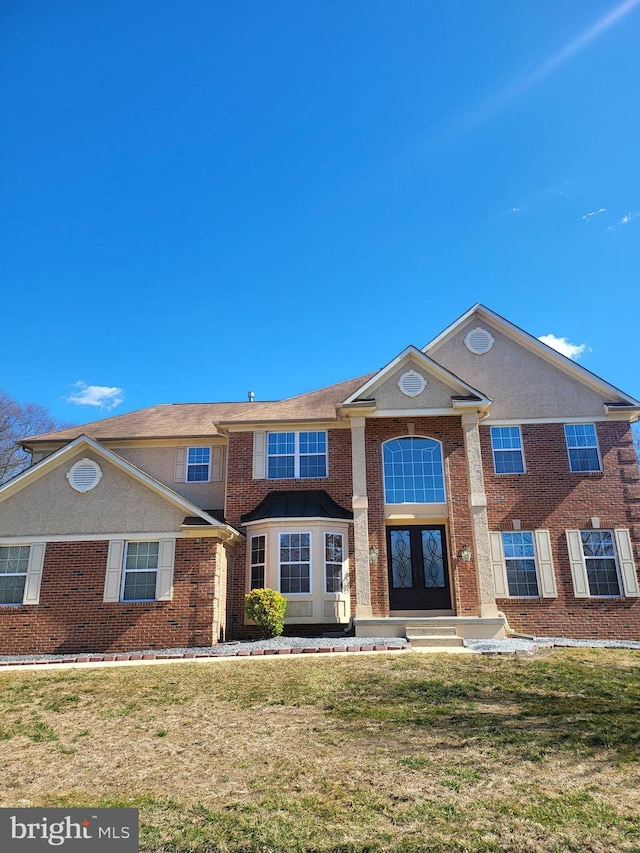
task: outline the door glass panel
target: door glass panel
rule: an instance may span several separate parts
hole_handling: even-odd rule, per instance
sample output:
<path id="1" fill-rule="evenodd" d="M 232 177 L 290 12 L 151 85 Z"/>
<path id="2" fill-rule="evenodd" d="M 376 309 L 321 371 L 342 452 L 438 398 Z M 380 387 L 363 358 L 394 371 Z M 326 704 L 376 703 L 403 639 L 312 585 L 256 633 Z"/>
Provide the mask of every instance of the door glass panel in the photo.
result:
<path id="1" fill-rule="evenodd" d="M 392 577 L 393 588 L 398 589 L 409 589 L 413 587 L 410 540 L 410 530 L 390 530 L 391 555 Z"/>
<path id="2" fill-rule="evenodd" d="M 444 588 L 445 584 L 444 563 L 442 549 L 442 538 L 440 530 L 421 530 L 422 542 L 422 550 L 424 574 L 424 582 L 426 588 Z"/>

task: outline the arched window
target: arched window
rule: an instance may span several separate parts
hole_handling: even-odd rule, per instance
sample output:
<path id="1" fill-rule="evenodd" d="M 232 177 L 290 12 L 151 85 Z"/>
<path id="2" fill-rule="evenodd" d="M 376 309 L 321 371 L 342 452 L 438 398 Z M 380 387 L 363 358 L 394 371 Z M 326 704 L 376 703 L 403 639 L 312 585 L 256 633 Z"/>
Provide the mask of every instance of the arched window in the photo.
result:
<path id="1" fill-rule="evenodd" d="M 385 493 L 385 502 L 389 504 L 406 503 L 445 503 L 444 478 L 441 443 L 433 439 L 412 436 L 389 440 L 383 444 L 383 462 Z"/>

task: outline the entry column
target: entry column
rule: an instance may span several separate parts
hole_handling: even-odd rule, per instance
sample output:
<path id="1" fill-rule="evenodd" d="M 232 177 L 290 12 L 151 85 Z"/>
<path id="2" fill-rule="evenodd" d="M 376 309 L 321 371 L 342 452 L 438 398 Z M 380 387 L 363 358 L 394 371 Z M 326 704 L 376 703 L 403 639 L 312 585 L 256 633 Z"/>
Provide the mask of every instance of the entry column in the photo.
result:
<path id="1" fill-rule="evenodd" d="M 356 618 L 372 617 L 369 554 L 368 503 L 366 477 L 365 426 L 365 416 L 351 416 L 352 475 L 353 489 L 352 505 L 354 516 L 354 542 L 356 593 Z"/>
<path id="2" fill-rule="evenodd" d="M 461 419 L 463 430 L 470 488 L 469 502 L 472 521 L 473 548 L 477 577 L 479 600 L 479 617 L 497 617 L 498 610 L 495 600 L 495 589 L 491 559 L 487 504 L 484 482 L 477 413 L 463 413 Z"/>

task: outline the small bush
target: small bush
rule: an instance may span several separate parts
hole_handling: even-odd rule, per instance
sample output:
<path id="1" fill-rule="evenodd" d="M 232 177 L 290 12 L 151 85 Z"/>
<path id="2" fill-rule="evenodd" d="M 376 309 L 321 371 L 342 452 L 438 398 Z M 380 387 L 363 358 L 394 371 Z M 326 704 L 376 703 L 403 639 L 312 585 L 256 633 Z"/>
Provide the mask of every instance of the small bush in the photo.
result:
<path id="1" fill-rule="evenodd" d="M 255 621 L 266 637 L 274 637 L 282 634 L 284 626 L 284 620 L 287 603 L 286 598 L 280 593 L 267 587 L 254 590 L 245 596 L 245 613 L 248 618 Z"/>

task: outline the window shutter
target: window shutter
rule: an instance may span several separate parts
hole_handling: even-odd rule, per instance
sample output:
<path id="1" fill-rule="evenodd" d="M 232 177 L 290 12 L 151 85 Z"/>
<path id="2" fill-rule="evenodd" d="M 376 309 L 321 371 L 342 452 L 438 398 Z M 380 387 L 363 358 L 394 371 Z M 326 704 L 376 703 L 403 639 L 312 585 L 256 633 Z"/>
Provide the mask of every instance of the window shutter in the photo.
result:
<path id="1" fill-rule="evenodd" d="M 46 546 L 46 543 L 34 543 L 30 545 L 23 604 L 28 605 L 33 605 L 39 603 L 40 590 Z"/>
<path id="2" fill-rule="evenodd" d="M 176 448 L 174 475 L 174 482 L 186 482 L 186 459 L 187 449 L 183 447 L 181 448 Z"/>
<path id="3" fill-rule="evenodd" d="M 210 481 L 221 481 L 223 478 L 222 474 L 223 454 L 224 447 L 219 446 L 215 446 L 211 448 L 211 460 Z"/>
<path id="4" fill-rule="evenodd" d="M 109 542 L 103 602 L 118 602 L 120 599 L 120 589 L 124 552 L 124 540 L 119 539 L 109 540 Z"/>
<path id="5" fill-rule="evenodd" d="M 541 587 L 541 595 L 545 598 L 553 598 L 557 597 L 557 593 L 554 572 L 550 535 L 548 530 L 539 529 L 534 531 L 535 544 L 538 569 Z"/>
<path id="6" fill-rule="evenodd" d="M 253 479 L 265 479 L 266 475 L 266 431 L 254 431 L 253 454 Z"/>
<path id="7" fill-rule="evenodd" d="M 175 550 L 175 539 L 164 539 L 160 541 L 158 570 L 156 592 L 156 599 L 162 601 L 172 600 L 173 590 L 174 560 Z"/>
<path id="8" fill-rule="evenodd" d="M 496 598 L 503 598 L 509 596 L 506 576 L 506 572 L 502 539 L 501 533 L 497 532 L 490 532 L 490 548 Z"/>
<path id="9" fill-rule="evenodd" d="M 579 530 L 567 530 L 566 534 L 575 598 L 589 598 L 589 589 L 581 537 Z"/>
<path id="10" fill-rule="evenodd" d="M 625 529 L 615 529 L 614 533 L 619 564 L 623 584 L 624 594 L 627 597 L 636 597 L 640 596 L 640 590 L 636 571 L 633 558 L 633 553 L 629 530 Z"/>

